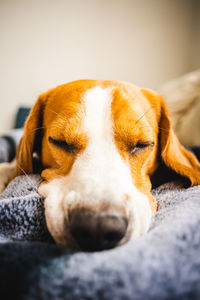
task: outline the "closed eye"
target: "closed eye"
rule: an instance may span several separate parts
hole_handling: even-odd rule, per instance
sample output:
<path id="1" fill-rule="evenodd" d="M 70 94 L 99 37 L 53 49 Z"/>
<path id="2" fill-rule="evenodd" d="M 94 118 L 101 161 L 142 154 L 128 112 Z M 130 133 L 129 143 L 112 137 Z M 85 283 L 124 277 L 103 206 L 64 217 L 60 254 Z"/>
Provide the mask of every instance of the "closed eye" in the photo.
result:
<path id="1" fill-rule="evenodd" d="M 138 143 L 134 146 L 130 146 L 128 150 L 131 155 L 134 155 L 150 147 L 152 147 L 156 144 L 153 142 L 149 143 Z"/>
<path id="2" fill-rule="evenodd" d="M 48 138 L 48 139 L 51 144 L 53 144 L 58 147 L 64 150 L 65 152 L 73 154 L 74 153 L 77 151 L 77 146 L 73 144 L 68 144 L 66 141 L 62 140 L 58 140 L 51 137 Z"/>

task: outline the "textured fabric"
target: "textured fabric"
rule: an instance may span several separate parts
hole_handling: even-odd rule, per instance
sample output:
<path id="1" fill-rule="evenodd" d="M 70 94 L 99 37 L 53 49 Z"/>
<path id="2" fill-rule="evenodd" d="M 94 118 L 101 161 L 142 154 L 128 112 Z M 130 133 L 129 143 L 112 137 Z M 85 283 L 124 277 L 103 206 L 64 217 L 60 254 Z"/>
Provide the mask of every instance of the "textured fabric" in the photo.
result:
<path id="1" fill-rule="evenodd" d="M 28 177 L 23 176 L 15 179 L 7 188 L 1 196 L 0 207 L 0 235 L 1 239 L 0 250 L 0 299 L 67 299 L 71 300 L 80 299 L 142 299 L 200 299 L 200 186 L 190 188 L 185 190 L 176 185 L 167 184 L 153 191 L 159 203 L 159 210 L 153 219 L 149 232 L 137 240 L 111 250 L 93 253 L 72 252 L 68 249 L 54 245 L 46 228 L 43 209 L 43 201 L 35 191 L 40 181 L 40 176 L 32 175 Z"/>
<path id="2" fill-rule="evenodd" d="M 46 227 L 44 215 L 44 211 L 43 202 L 37 192 L 37 188 L 41 180 L 40 176 L 36 175 L 27 176 L 18 177 L 10 183 L 6 190 L 0 195 L 0 242 L 2 238 L 5 241 L 20 240 L 26 241 L 30 240 L 43 241 L 49 240 L 50 236 Z"/>

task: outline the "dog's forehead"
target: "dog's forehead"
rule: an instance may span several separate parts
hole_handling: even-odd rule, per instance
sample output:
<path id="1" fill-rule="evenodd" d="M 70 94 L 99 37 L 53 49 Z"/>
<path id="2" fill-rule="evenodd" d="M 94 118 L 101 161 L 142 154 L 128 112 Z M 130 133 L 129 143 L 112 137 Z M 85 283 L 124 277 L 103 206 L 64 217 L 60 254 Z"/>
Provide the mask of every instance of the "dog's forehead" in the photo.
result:
<path id="1" fill-rule="evenodd" d="M 58 113 L 67 118 L 80 117 L 81 113 L 84 118 L 84 113 L 90 106 L 93 111 L 93 115 L 97 115 L 101 113 L 104 105 L 107 109 L 110 104 L 111 108 L 111 112 L 113 116 L 113 120 L 116 121 L 120 118 L 128 118 L 137 120 L 146 109 L 148 109 L 149 105 L 148 101 L 141 92 L 139 88 L 131 84 L 117 81 L 104 81 L 86 80 L 82 80 L 63 85 L 62 85 L 53 90 L 49 97 L 46 111 L 48 116 L 52 113 L 52 117 L 56 118 Z"/>
<path id="2" fill-rule="evenodd" d="M 147 136 L 153 137 L 156 125 L 156 120 L 155 111 L 152 109 L 151 104 L 138 87 L 123 82 L 103 81 L 79 81 L 74 83 L 60 86 L 54 90 L 50 96 L 45 112 L 44 123 L 44 127 L 48 128 L 48 134 L 60 138 L 64 137 L 69 140 L 70 136 L 77 139 L 82 136 L 90 135 L 91 130 L 94 135 L 101 136 L 100 131 L 105 133 L 107 132 L 112 133 L 120 140 L 126 136 L 131 138 L 136 141 L 141 137 L 145 140 Z"/>

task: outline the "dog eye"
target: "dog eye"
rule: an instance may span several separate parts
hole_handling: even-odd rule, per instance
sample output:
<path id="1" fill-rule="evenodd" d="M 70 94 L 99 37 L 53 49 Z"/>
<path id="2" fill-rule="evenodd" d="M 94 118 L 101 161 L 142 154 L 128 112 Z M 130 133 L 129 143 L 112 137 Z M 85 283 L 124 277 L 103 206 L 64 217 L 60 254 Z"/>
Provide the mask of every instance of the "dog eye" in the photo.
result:
<path id="1" fill-rule="evenodd" d="M 134 146 L 129 147 L 129 153 L 132 155 L 136 154 L 136 153 L 146 149 L 147 148 L 152 147 L 156 144 L 153 142 L 151 143 L 138 143 Z"/>
<path id="2" fill-rule="evenodd" d="M 77 148 L 74 144 L 68 144 L 66 141 L 62 140 L 58 140 L 54 139 L 51 137 L 48 138 L 49 142 L 62 149 L 68 153 L 72 153 L 76 152 Z"/>

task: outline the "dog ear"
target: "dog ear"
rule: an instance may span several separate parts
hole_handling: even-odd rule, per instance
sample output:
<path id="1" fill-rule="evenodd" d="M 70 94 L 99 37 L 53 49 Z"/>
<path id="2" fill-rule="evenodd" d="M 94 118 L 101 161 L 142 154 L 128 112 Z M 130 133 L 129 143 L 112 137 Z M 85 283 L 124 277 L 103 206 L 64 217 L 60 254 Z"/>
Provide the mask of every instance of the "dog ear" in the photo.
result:
<path id="1" fill-rule="evenodd" d="M 17 150 L 17 164 L 15 168 L 14 172 L 12 176 L 12 179 L 17 176 L 21 175 L 34 173 L 34 160 L 37 160 L 38 155 L 40 155 L 41 144 L 42 136 L 43 113 L 47 100 L 47 93 L 43 93 L 45 94 L 40 95 L 36 103 L 31 110 L 27 119 L 24 126 L 24 134 L 19 143 Z"/>
<path id="2" fill-rule="evenodd" d="M 167 107 L 163 99 L 161 98 L 161 108 L 160 125 L 159 123 L 160 131 L 160 140 L 161 156 L 163 161 L 166 166 L 174 171 L 178 174 L 188 179 L 189 179 L 191 186 L 200 184 L 200 164 L 192 153 L 182 146 L 174 132 L 172 128 Z"/>
<path id="3" fill-rule="evenodd" d="M 161 96 L 157 94 L 152 91 L 147 90 L 143 90 L 143 94 L 153 102 L 157 106 L 159 103 L 160 108 L 156 110 L 160 111 L 159 118 L 159 143 L 160 143 L 159 147 L 159 151 L 161 159 L 161 165 L 172 171 L 174 173 L 180 176 L 185 179 L 189 180 L 190 185 L 192 186 L 200 184 L 200 164 L 194 155 L 183 146 L 179 141 L 172 128 L 168 110 L 166 105 L 164 101 Z M 168 178 L 167 177 L 168 181 L 172 178 Z M 160 173 L 162 177 L 162 170 Z"/>

